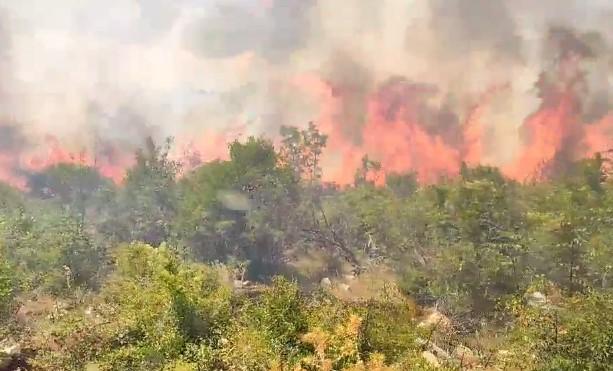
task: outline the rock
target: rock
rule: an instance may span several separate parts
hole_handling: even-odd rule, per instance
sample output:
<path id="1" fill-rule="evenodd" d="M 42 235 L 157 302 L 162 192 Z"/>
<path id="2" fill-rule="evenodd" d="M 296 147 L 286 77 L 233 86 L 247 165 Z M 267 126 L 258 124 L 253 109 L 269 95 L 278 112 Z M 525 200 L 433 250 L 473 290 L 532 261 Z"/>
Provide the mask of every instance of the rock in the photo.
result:
<path id="1" fill-rule="evenodd" d="M 22 303 L 20 307 L 15 316 L 18 322 L 25 324 L 32 321 L 36 321 L 38 319 L 43 318 L 53 311 L 56 305 L 56 299 L 52 297 L 48 296 L 44 296 L 38 298 L 34 300 L 28 300 Z"/>
<path id="2" fill-rule="evenodd" d="M 7 369 L 12 370 L 14 364 L 19 357 L 21 353 L 21 347 L 18 343 L 11 340 L 4 340 L 0 345 L 0 370 Z"/>
<path id="3" fill-rule="evenodd" d="M 0 354 L 11 356 L 17 355 L 21 353 L 21 348 L 20 344 L 10 338 L 8 338 L 1 341 L 0 342 Z"/>
<path id="4" fill-rule="evenodd" d="M 418 327 L 436 327 L 440 329 L 449 329 L 451 326 L 451 322 L 446 316 L 434 309 L 430 311 L 428 315 L 418 324 Z"/>
<path id="5" fill-rule="evenodd" d="M 21 353 L 21 346 L 17 343 L 12 343 L 12 344 L 4 346 L 0 352 L 4 353 L 5 355 L 12 356 L 17 355 Z"/>
<path id="6" fill-rule="evenodd" d="M 528 295 L 527 298 L 528 305 L 535 307 L 541 307 L 546 305 L 547 303 L 547 297 L 542 293 L 537 291 Z"/>
<path id="7" fill-rule="evenodd" d="M 428 364 L 434 367 L 440 367 L 440 364 L 436 356 L 432 353 L 428 351 L 423 351 L 421 355 L 425 359 Z"/>
<path id="8" fill-rule="evenodd" d="M 504 350 L 499 350 L 496 355 L 499 360 L 503 360 L 508 359 L 514 355 L 514 353 L 508 350 L 506 350 L 502 349 Z"/>
<path id="9" fill-rule="evenodd" d="M 10 357 L 1 353 L 0 354 L 0 370 L 3 370 L 8 369 L 8 368 L 12 362 L 12 357 Z"/>
<path id="10" fill-rule="evenodd" d="M 350 286 L 347 284 L 339 284 L 339 288 L 343 291 L 345 292 L 349 292 L 350 290 Z"/>
<path id="11" fill-rule="evenodd" d="M 448 360 L 450 357 L 449 353 L 444 350 L 435 344 L 431 343 L 430 345 L 430 349 L 438 358 Z"/>
<path id="12" fill-rule="evenodd" d="M 479 360 L 477 356 L 476 357 L 471 349 L 467 347 L 462 345 L 457 345 L 452 354 L 452 356 L 457 359 L 461 363 L 463 367 L 473 367 L 479 364 Z"/>
<path id="13" fill-rule="evenodd" d="M 331 280 L 327 277 L 325 277 L 321 280 L 320 284 L 321 286 L 326 287 L 330 287 L 332 284 Z"/>
<path id="14" fill-rule="evenodd" d="M 418 337 L 415 342 L 418 346 L 424 347 L 433 354 L 439 359 L 448 360 L 450 357 L 449 353 L 432 342 L 430 342 L 422 338 Z"/>

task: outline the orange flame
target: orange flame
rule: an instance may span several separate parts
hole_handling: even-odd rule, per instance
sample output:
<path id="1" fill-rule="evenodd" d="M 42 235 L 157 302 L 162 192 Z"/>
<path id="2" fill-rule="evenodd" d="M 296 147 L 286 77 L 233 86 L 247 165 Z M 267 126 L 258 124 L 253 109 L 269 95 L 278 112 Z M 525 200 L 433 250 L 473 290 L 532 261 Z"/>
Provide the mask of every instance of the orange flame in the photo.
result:
<path id="1" fill-rule="evenodd" d="M 383 173 L 415 171 L 421 183 L 432 183 L 440 178 L 457 175 L 463 161 L 471 166 L 482 163 L 485 155 L 485 113 L 498 92 L 510 85 L 495 86 L 485 91 L 462 119 L 433 102 L 438 93 L 433 86 L 414 83 L 402 78 L 391 78 L 366 95 L 363 103 L 365 108 L 362 123 L 343 122 L 345 99 L 342 90 L 315 74 L 303 74 L 293 78 L 290 83 L 313 98 L 319 106 L 319 116 L 315 121 L 322 132 L 328 135 L 327 147 L 322 159 L 323 181 L 333 181 L 342 185 L 351 184 L 365 154 L 381 163 Z M 523 147 L 515 161 L 503 167 L 505 175 L 518 180 L 525 180 L 545 167 L 559 162 L 572 161 L 602 151 L 613 149 L 613 111 L 593 123 L 586 123 L 582 118 L 581 101 L 583 84 L 580 66 L 581 56 L 575 53 L 564 53 L 552 74 L 543 73 L 537 84 L 542 100 L 540 107 L 525 119 L 521 128 Z M 31 152 L 22 149 L 18 154 L 0 153 L 0 179 L 22 189 L 27 185 L 27 172 L 38 171 L 59 163 L 80 164 L 97 168 L 101 174 L 120 184 L 126 171 L 135 162 L 132 151 L 107 144 L 93 151 L 71 151 L 66 149 L 55 136 L 48 135 L 42 150 Z M 208 129 L 198 135 L 179 137 L 180 159 L 184 166 L 184 173 L 197 166 L 203 161 L 228 157 L 227 145 L 230 141 L 239 137 L 246 128 L 242 124 L 237 130 L 220 131 Z"/>

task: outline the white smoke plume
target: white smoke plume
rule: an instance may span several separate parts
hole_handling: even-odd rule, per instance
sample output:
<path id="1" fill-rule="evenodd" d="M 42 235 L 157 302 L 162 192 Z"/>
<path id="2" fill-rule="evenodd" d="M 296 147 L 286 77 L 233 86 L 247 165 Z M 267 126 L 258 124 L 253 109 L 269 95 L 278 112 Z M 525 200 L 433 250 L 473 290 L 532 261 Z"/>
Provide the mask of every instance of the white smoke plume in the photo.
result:
<path id="1" fill-rule="evenodd" d="M 55 0 L 0 0 L 0 152 L 12 151 L 18 142 L 20 148 L 45 146 L 45 138 L 51 134 L 69 149 L 97 152 L 108 143 L 128 151 L 140 146 L 144 137 L 175 137 L 181 145 L 194 142 L 206 157 L 218 156 L 226 150 L 218 136 L 227 139 L 246 134 L 275 135 L 281 125 L 302 125 L 321 116 L 321 101 L 295 83 L 305 76 L 316 76 L 336 88 L 343 101 L 337 117 L 342 133 L 359 145 L 369 94 L 392 76 L 437 87 L 431 103 L 452 113 L 432 120 L 432 125 L 444 125 L 458 121 L 485 90 L 499 84 L 509 84 L 509 88 L 497 96 L 486 112 L 486 141 L 484 161 L 503 163 L 512 159 L 520 140 L 517 131 L 524 117 L 539 105 L 533 87 L 543 66 L 546 31 L 552 24 L 597 34 L 605 41 L 600 54 L 588 73 L 592 93 L 587 102 L 594 117 L 610 112 L 611 50 L 606 45 L 613 37 L 613 4 L 606 0 L 376 0 Z"/>

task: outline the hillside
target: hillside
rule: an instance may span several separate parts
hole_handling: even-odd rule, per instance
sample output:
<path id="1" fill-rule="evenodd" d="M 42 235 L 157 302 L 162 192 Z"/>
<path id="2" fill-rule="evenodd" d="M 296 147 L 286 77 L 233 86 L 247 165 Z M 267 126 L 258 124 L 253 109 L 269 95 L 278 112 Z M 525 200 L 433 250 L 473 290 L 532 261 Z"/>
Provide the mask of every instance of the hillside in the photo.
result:
<path id="1" fill-rule="evenodd" d="M 229 160 L 208 162 L 186 173 L 168 155 L 169 146 L 150 145 L 136 154 L 136 163 L 118 186 L 89 166 L 62 164 L 33 173 L 24 191 L 2 186 L 0 196 L 0 287 L 2 319 L 3 368 L 20 363 L 33 370 L 209 370 L 279 370 L 538 369 L 608 369 L 611 364 L 613 298 L 611 294 L 613 184 L 606 171 L 608 160 L 600 156 L 577 162 L 554 178 L 522 184 L 504 177 L 495 167 L 462 167 L 459 176 L 421 185 L 413 173 L 388 174 L 380 185 L 377 164 L 365 158 L 352 186 L 341 187 L 321 181 L 317 155 L 326 141 L 304 141 L 302 135 L 320 135 L 315 128 L 286 139 L 278 150 L 264 138 L 250 138 L 229 145 Z"/>

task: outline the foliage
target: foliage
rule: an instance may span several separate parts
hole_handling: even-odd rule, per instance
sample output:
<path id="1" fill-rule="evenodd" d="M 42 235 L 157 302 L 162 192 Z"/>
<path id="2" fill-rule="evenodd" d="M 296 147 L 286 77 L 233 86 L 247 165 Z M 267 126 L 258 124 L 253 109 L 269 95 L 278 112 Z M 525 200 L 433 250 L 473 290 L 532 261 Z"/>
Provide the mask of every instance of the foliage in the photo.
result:
<path id="1" fill-rule="evenodd" d="M 42 211 L 37 217 L 29 213 L 23 213 L 5 220 L 1 236 L 6 256 L 13 264 L 16 274 L 20 276 L 23 284 L 31 288 L 39 288 L 56 293 L 68 290 L 73 286 L 83 285 L 93 287 L 100 268 L 98 262 L 103 261 L 103 253 L 93 244 L 91 239 L 78 220 L 64 214 L 58 215 Z"/>
<path id="2" fill-rule="evenodd" d="M 377 353 L 383 355 L 387 361 L 394 362 L 399 361 L 411 351 L 417 350 L 417 339 L 419 334 L 416 325 L 414 321 L 415 313 L 410 304 L 406 300 L 395 301 L 388 298 L 382 298 L 370 301 L 367 306 L 367 310 L 363 320 L 362 339 L 360 346 L 362 354 Z"/>
<path id="3" fill-rule="evenodd" d="M 462 167 L 457 177 L 420 185 L 414 173 L 384 174 L 378 161 L 365 155 L 352 185 L 324 184 L 321 163 L 328 138 L 311 123 L 305 128 L 283 127 L 278 149 L 269 139 L 252 137 L 230 143 L 227 160 L 213 160 L 181 175 L 179 163 L 171 158 L 171 140 L 159 145 L 148 139 L 122 183 L 116 185 L 89 166 L 59 164 L 30 175 L 27 192 L 0 185 L 0 312 L 3 322 L 1 338 L 20 338 L 33 349 L 32 367 L 47 370 L 95 369 L 158 370 L 389 370 L 463 367 L 453 352 L 468 353 L 475 367 L 546 369 L 606 369 L 611 362 L 611 271 L 613 267 L 613 185 L 600 155 L 571 164 L 545 181 L 521 184 L 505 178 L 498 169 L 486 166 Z M 445 323 L 444 329 L 427 325 L 431 314 Z M 375 289 L 377 280 L 398 281 Z"/>
<path id="4" fill-rule="evenodd" d="M 297 178 L 306 178 L 310 183 L 321 179 L 322 173 L 320 163 L 320 159 L 327 142 L 327 136 L 319 132 L 314 123 L 310 122 L 307 129 L 303 130 L 293 127 L 281 127 L 280 133 L 283 138 L 282 142 L 283 144 L 280 151 L 280 157 L 284 165 L 291 169 Z"/>
<path id="5" fill-rule="evenodd" d="M 179 360 L 182 355 L 193 356 L 195 351 L 186 352 L 187 344 L 214 343 L 219 342 L 219 331 L 229 320 L 230 298 L 228 290 L 221 286 L 214 272 L 210 268 L 180 264 L 172 253 L 164 247 L 156 249 L 144 244 L 133 244 L 119 249 L 116 253 L 117 271 L 109 280 L 98 297 L 93 301 L 90 310 L 72 312 L 50 324 L 51 328 L 43 341 L 60 345 L 58 349 L 46 347 L 37 359 L 38 367 L 46 369 L 80 369 L 90 362 L 95 362 L 100 369 L 129 369 L 140 370 L 159 369 L 172 360 Z"/>
<path id="6" fill-rule="evenodd" d="M 558 370 L 607 370 L 613 362 L 613 319 L 611 315 L 613 308 L 613 295 L 609 292 L 585 294 L 564 299 L 559 303 L 552 303 L 542 306 L 532 307 L 515 303 L 514 312 L 517 316 L 517 325 L 514 329 L 515 346 L 524 352 L 529 351 L 537 368 L 541 369 Z"/>
<path id="7" fill-rule="evenodd" d="M 10 310 L 12 309 L 12 305 L 15 295 L 15 291 L 16 280 L 13 274 L 13 270 L 8 263 L 0 250 L 0 323 L 9 317 Z"/>
<path id="8" fill-rule="evenodd" d="M 169 154 L 171 143 L 170 139 L 162 146 L 156 145 L 150 137 L 146 142 L 145 148 L 136 152 L 136 163 L 133 168 L 129 169 L 125 178 L 124 184 L 118 197 L 116 208 L 118 213 L 116 228 L 118 234 L 126 241 L 134 240 L 141 241 L 157 246 L 171 237 L 172 222 L 177 212 L 177 200 L 176 179 L 179 169 L 179 163 L 170 159 Z"/>

